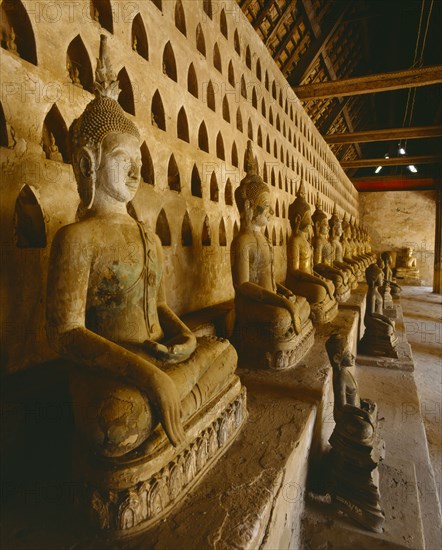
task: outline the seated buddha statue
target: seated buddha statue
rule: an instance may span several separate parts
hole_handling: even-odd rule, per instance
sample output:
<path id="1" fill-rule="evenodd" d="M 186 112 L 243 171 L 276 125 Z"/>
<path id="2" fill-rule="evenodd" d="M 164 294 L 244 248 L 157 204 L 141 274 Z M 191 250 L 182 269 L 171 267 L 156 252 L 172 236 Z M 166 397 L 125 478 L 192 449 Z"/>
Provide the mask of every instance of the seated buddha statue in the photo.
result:
<path id="1" fill-rule="evenodd" d="M 240 231 L 233 240 L 231 248 L 233 286 L 235 290 L 235 307 L 236 311 L 235 334 L 235 341 L 241 363 L 272 369 L 281 369 L 291 367 L 299 361 L 313 343 L 314 331 L 310 318 L 310 307 L 306 299 L 297 295 L 274 280 L 274 269 L 273 248 L 269 239 L 265 236 L 264 231 L 271 218 L 273 212 L 270 205 L 270 191 L 258 173 L 258 166 L 249 140 L 246 153 L 246 175 L 235 192 L 235 200 L 240 213 Z"/>
<path id="2" fill-rule="evenodd" d="M 413 254 L 414 250 L 413 247 L 406 247 L 400 260 L 400 265 L 396 269 L 396 277 L 406 285 L 415 285 L 419 286 L 421 284 L 420 273 L 419 269 L 417 267 L 417 261 Z"/>
<path id="3" fill-rule="evenodd" d="M 138 502 L 149 498 L 150 483 L 146 468 L 154 472 L 153 480 L 163 483 L 162 508 L 172 502 L 171 490 L 159 472 L 167 472 L 173 458 L 187 452 L 198 436 L 194 428 L 187 434 L 195 413 L 201 425 L 201 411 L 229 389 L 240 388 L 239 380 L 234 373 L 237 361 L 236 351 L 227 341 L 213 337 L 198 339 L 167 305 L 164 284 L 162 247 L 159 239 L 148 227 L 128 214 L 128 205 L 138 190 L 141 170 L 140 135 L 135 123 L 127 117 L 117 101 L 119 87 L 107 54 L 106 38 L 102 36 L 96 76 L 95 97 L 70 127 L 72 163 L 80 197 L 76 222 L 62 227 L 56 234 L 52 245 L 49 269 L 47 305 L 47 334 L 50 343 L 69 366 L 70 386 L 75 425 L 81 460 L 90 461 L 85 469 L 88 483 L 98 484 L 101 492 L 93 494 L 90 503 L 97 525 L 102 528 L 125 529 L 119 522 L 125 508 L 127 491 L 137 493 Z M 135 514 L 137 524 L 153 518 L 158 508 L 148 513 L 141 508 Z M 213 416 L 202 429 L 208 431 L 214 420 Z M 179 491 L 175 480 L 174 497 Z M 154 451 L 155 460 L 149 459 Z"/>
<path id="4" fill-rule="evenodd" d="M 337 208 L 335 203 L 332 215 L 329 221 L 329 239 L 332 247 L 333 259 L 333 266 L 346 273 L 348 278 L 348 282 L 351 289 L 357 288 L 358 284 L 355 274 L 355 267 L 343 261 L 343 249 L 341 241 L 342 229 L 342 224 L 337 212 Z"/>
<path id="5" fill-rule="evenodd" d="M 378 463 L 384 458 L 384 443 L 378 433 L 377 404 L 370 400 L 360 398 L 357 383 L 351 371 L 355 365 L 347 337 L 336 332 L 326 341 L 326 348 L 333 371 L 333 388 L 334 400 L 333 415 L 335 422 L 335 427 L 329 441 L 332 447 L 330 480 L 331 492 L 335 506 L 369 530 L 381 532 L 385 517 L 380 506 Z"/>
<path id="6" fill-rule="evenodd" d="M 304 184 L 301 180 L 295 201 L 289 206 L 289 217 L 292 230 L 292 234 L 288 242 L 288 252 L 286 286 L 298 295 L 304 296 L 310 304 L 312 315 L 312 320 L 316 323 L 325 323 L 331 321 L 337 314 L 337 303 L 335 297 L 335 288 L 333 282 L 313 272 L 313 255 L 311 245 L 308 239 L 312 229 L 312 221 L 310 207 L 305 198 Z"/>
<path id="7" fill-rule="evenodd" d="M 383 314 L 383 299 L 378 289 L 384 285 L 384 275 L 382 270 L 378 265 L 373 263 L 366 270 L 366 278 L 368 286 L 368 290 L 366 302 L 366 310 L 364 318 L 365 330 L 364 335 L 359 344 L 361 351 L 367 355 L 384 356 L 396 358 L 398 357 L 396 349 L 398 339 L 395 333 L 395 322 Z"/>
<path id="8" fill-rule="evenodd" d="M 359 260 L 354 257 L 354 248 L 352 240 L 352 235 L 350 222 L 347 219 L 345 214 L 342 223 L 342 235 L 341 240 L 343 256 L 343 261 L 353 267 L 355 276 L 358 282 L 362 280 L 362 275 L 364 267 L 363 263 Z"/>
<path id="9" fill-rule="evenodd" d="M 353 258 L 362 263 L 363 267 L 366 268 L 371 264 L 370 258 L 364 254 L 362 242 L 360 240 L 358 227 L 355 220 L 352 221 L 350 217 L 350 226 L 351 230 L 350 235 L 351 235 L 350 239 L 353 247 Z"/>
<path id="10" fill-rule="evenodd" d="M 328 219 L 326 213 L 322 210 L 319 195 L 318 196 L 315 211 L 312 216 L 313 226 L 313 236 L 312 240 L 313 250 L 313 268 L 315 272 L 333 282 L 335 289 L 335 298 L 338 303 L 343 303 L 350 297 L 350 288 L 348 280 L 348 273 L 334 266 L 333 261 L 333 247 L 328 239 L 329 231 Z"/>

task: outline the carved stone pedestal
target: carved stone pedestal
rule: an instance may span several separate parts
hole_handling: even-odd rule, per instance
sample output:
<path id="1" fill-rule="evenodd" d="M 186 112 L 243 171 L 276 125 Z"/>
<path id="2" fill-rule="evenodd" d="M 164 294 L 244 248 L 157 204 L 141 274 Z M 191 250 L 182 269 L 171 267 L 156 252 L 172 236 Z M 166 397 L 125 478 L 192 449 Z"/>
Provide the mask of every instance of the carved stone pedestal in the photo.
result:
<path id="1" fill-rule="evenodd" d="M 339 304 L 344 303 L 350 298 L 351 290 L 349 286 L 347 285 L 345 289 L 340 293 L 339 294 L 337 293 L 335 294 L 335 298 L 336 300 Z"/>
<path id="2" fill-rule="evenodd" d="M 75 460 L 76 476 L 86 484 L 85 496 L 80 505 L 94 527 L 101 530 L 112 531 L 115 536 L 131 534 L 149 528 L 163 518 L 197 483 L 232 443 L 247 417 L 246 400 L 246 391 L 237 376 L 233 376 L 230 383 L 223 393 L 210 401 L 190 419 L 184 426 L 187 437 L 187 442 L 184 447 L 174 449 L 159 426 L 156 430 L 156 444 L 154 449 L 149 448 L 152 438 L 135 451 L 118 459 L 109 459 L 85 454 L 84 449 L 78 446 Z"/>
<path id="3" fill-rule="evenodd" d="M 378 356 L 383 357 L 398 358 L 398 353 L 397 349 L 398 342 L 398 338 L 396 334 L 387 335 L 371 334 L 369 328 L 366 328 L 363 338 L 359 341 L 358 352 L 370 356 Z"/>
<path id="4" fill-rule="evenodd" d="M 354 441 L 341 432 L 337 426 L 329 440 L 332 447 L 330 456 L 331 464 L 330 474 L 331 478 L 331 493 L 335 507 L 364 527 L 372 531 L 381 533 L 385 517 L 380 505 L 379 480 L 378 464 L 384 457 L 385 452 L 383 440 L 379 438 L 376 432 L 371 442 L 364 444 Z"/>
<path id="5" fill-rule="evenodd" d="M 300 361 L 313 345 L 315 330 L 309 318 L 304 325 L 300 333 L 297 335 L 292 332 L 283 338 L 275 338 L 271 327 L 266 328 L 262 326 L 252 326 L 248 325 L 242 326 L 241 322 L 237 322 L 234 333 L 234 344 L 237 350 L 239 358 L 239 366 L 245 368 L 253 368 L 273 370 L 283 370 L 294 366 Z"/>
<path id="6" fill-rule="evenodd" d="M 310 318 L 314 324 L 322 324 L 330 322 L 334 320 L 338 313 L 338 301 L 336 296 L 336 301 L 329 300 L 324 303 L 314 304 L 310 304 L 311 312 Z"/>

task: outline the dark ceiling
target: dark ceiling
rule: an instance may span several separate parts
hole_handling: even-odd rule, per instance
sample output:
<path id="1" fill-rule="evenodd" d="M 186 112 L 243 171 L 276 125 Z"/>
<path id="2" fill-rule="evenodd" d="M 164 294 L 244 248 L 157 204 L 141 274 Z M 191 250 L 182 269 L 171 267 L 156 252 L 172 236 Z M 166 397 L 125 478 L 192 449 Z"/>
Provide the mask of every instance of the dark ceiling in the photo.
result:
<path id="1" fill-rule="evenodd" d="M 372 92 L 356 95 L 339 96 L 301 101 L 322 135 L 343 134 L 373 130 L 410 128 L 436 126 L 432 131 L 437 137 L 413 139 L 397 137 L 375 141 L 354 142 L 354 136 L 345 136 L 346 144 L 329 144 L 358 190 L 377 190 L 389 188 L 432 188 L 441 183 L 442 58 L 442 0 L 236 0 L 270 52 L 276 63 L 293 87 L 411 69 L 417 69 L 415 78 L 419 85 L 411 88 L 409 83 L 399 82 L 400 89 Z M 405 149 L 407 157 L 437 157 L 414 160 L 417 173 L 411 173 L 407 165 L 385 166 L 375 175 L 376 167 L 348 167 L 351 161 L 381 158 L 388 154 L 391 159 L 400 156 L 399 145 Z M 420 68 L 439 65 L 436 71 L 436 84 L 422 85 L 424 76 Z"/>

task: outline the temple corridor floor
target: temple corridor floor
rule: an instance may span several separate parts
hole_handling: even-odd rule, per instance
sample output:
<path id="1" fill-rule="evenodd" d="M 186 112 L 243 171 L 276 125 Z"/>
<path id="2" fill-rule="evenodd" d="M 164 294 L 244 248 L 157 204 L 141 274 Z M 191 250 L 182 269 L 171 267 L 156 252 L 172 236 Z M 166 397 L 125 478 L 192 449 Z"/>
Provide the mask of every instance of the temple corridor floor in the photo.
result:
<path id="1" fill-rule="evenodd" d="M 403 286 L 400 300 L 402 307 L 407 338 L 412 348 L 413 357 L 415 362 L 415 378 L 421 400 L 421 412 L 424 422 L 428 442 L 429 450 L 439 494 L 439 502 L 441 502 L 442 470 L 442 373 L 442 295 L 433 294 L 430 287 L 415 287 Z M 406 414 L 413 414 L 417 412 L 410 409 Z"/>

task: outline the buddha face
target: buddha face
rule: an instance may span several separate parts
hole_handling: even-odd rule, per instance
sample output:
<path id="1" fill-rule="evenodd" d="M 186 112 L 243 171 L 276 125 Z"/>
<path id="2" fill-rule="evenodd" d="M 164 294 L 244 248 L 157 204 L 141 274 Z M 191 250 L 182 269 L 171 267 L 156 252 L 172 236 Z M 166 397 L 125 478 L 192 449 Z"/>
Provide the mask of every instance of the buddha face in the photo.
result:
<path id="1" fill-rule="evenodd" d="M 262 227 L 266 226 L 270 220 L 273 213 L 271 206 L 270 199 L 270 194 L 267 192 L 262 192 L 257 198 L 254 205 L 253 210 L 253 224 Z"/>
<path id="2" fill-rule="evenodd" d="M 141 159 L 138 139 L 130 134 L 111 133 L 104 138 L 101 145 L 101 159 L 100 164 L 96 172 L 96 187 L 97 191 L 105 194 L 119 202 L 127 203 L 133 199 L 138 189 L 140 181 Z"/>
<path id="3" fill-rule="evenodd" d="M 327 236 L 328 234 L 328 222 L 325 218 L 321 221 L 319 231 L 321 235 Z"/>

